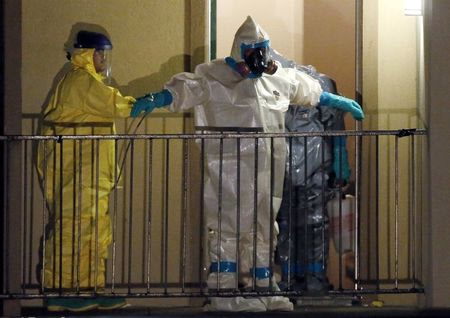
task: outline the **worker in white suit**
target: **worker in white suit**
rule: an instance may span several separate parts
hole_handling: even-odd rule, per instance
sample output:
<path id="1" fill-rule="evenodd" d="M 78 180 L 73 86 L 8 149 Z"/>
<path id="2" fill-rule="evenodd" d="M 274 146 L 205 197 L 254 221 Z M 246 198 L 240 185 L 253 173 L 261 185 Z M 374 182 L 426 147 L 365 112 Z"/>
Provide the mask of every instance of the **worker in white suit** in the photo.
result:
<path id="1" fill-rule="evenodd" d="M 210 266 L 207 284 L 210 290 L 237 290 L 241 284 L 250 289 L 263 290 L 278 290 L 271 267 L 277 232 L 276 217 L 281 201 L 284 175 L 286 146 L 284 138 L 274 138 L 272 143 L 270 138 L 243 138 L 239 139 L 225 138 L 221 140 L 205 138 L 205 155 L 204 204 L 208 233 Z M 270 40 L 268 34 L 249 16 L 236 32 L 230 57 L 218 59 L 197 66 L 194 73 L 181 73 L 173 76 L 161 92 L 151 93 L 138 99 L 131 112 L 132 116 L 150 112 L 155 108 L 166 106 L 172 111 L 195 110 L 195 123 L 199 130 L 217 132 L 260 132 L 275 133 L 284 132 L 284 116 L 290 104 L 303 105 L 312 107 L 321 103 L 337 107 L 346 107 L 358 119 L 364 116 L 359 105 L 351 100 L 323 92 L 318 81 L 304 73 L 292 68 L 283 68 L 279 63 L 272 60 L 269 53 Z M 233 297 L 211 297 L 206 309 L 222 311 L 241 311 L 292 310 L 293 306 L 287 297 L 273 296 L 255 298 Z"/>

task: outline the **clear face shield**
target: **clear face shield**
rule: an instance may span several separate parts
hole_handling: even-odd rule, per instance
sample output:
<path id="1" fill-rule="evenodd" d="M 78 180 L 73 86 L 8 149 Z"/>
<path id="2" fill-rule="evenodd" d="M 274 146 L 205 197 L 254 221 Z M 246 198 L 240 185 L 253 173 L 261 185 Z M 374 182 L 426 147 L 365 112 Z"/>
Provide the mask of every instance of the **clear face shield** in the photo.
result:
<path id="1" fill-rule="evenodd" d="M 112 50 L 95 50 L 94 52 L 93 59 L 96 72 L 102 75 L 104 78 L 105 83 L 110 84 L 112 79 L 112 71 L 111 67 L 112 59 Z"/>

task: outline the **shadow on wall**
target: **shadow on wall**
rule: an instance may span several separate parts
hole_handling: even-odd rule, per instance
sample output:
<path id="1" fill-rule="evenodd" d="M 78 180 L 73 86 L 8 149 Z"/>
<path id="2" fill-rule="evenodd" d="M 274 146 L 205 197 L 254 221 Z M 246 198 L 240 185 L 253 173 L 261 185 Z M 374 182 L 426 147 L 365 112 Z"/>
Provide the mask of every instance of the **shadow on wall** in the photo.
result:
<path id="1" fill-rule="evenodd" d="M 164 88 L 164 84 L 170 80 L 173 76 L 182 72 L 192 72 L 195 68 L 196 65 L 193 65 L 193 62 L 204 61 L 204 57 L 205 47 L 199 47 L 194 50 L 193 56 L 186 54 L 182 54 L 170 57 L 166 62 L 161 63 L 160 69 L 156 72 L 148 75 L 144 77 L 138 78 L 129 82 L 128 85 L 120 86 L 113 80 L 112 86 L 116 87 L 125 94 L 137 97 L 147 94 L 150 92 L 158 92 Z"/>
<path id="2" fill-rule="evenodd" d="M 139 97 L 152 92 L 156 92 L 160 91 L 164 88 L 164 84 L 169 81 L 172 76 L 180 72 L 180 65 L 184 65 L 184 70 L 188 69 L 187 64 L 188 66 L 190 59 L 190 55 L 183 54 L 171 57 L 165 62 L 161 64 L 159 70 L 146 76 L 132 80 L 126 85 L 120 86 L 113 78 L 112 86 L 118 88 L 123 94 L 130 95 L 135 97 Z"/>

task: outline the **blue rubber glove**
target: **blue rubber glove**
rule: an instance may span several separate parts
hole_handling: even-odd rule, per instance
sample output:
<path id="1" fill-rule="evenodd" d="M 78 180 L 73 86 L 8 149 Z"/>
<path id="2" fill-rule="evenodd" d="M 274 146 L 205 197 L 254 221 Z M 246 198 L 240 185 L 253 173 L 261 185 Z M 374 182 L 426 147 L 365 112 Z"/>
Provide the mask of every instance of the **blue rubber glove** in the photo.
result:
<path id="1" fill-rule="evenodd" d="M 146 113 L 152 112 L 155 108 L 159 108 L 171 104 L 173 99 L 172 94 L 168 90 L 164 89 L 164 90 L 154 93 L 150 93 L 141 97 L 137 98 L 134 104 L 130 113 L 130 117 L 136 117 L 143 113 L 148 114 Z"/>
<path id="2" fill-rule="evenodd" d="M 319 105 L 334 107 L 351 113 L 355 120 L 360 120 L 364 119 L 364 113 L 360 105 L 355 101 L 342 96 L 341 96 L 326 92 L 323 92 L 321 96 L 320 95 L 320 100 Z"/>
<path id="3" fill-rule="evenodd" d="M 341 181 L 345 181 L 346 184 L 351 176 L 351 171 L 349 166 L 348 155 L 346 145 L 346 136 L 338 136 L 333 138 L 333 169 L 336 175 L 336 179 Z"/>

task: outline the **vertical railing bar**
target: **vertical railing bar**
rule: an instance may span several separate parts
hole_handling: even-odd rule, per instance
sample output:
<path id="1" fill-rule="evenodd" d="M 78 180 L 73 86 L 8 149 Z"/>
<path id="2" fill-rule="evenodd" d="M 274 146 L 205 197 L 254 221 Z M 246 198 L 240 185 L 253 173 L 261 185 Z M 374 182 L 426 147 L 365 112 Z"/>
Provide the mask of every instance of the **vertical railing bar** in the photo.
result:
<path id="1" fill-rule="evenodd" d="M 164 208 L 164 254 L 163 258 L 164 262 L 164 291 L 167 295 L 168 289 L 168 238 L 169 232 L 168 234 L 169 212 L 169 183 L 170 177 L 169 173 L 170 171 L 169 167 L 170 163 L 170 139 L 166 139 L 166 150 L 165 173 L 165 180 L 166 178 L 164 195 L 165 201 Z"/>
<path id="2" fill-rule="evenodd" d="M 33 152 L 35 148 L 36 141 L 33 140 L 31 143 L 31 159 L 29 164 L 30 166 L 30 172 L 29 183 L 30 181 L 29 190 L 29 195 L 30 217 L 29 221 L 30 227 L 30 234 L 28 239 L 28 243 L 30 248 L 28 268 L 29 277 L 28 278 L 28 282 L 30 285 L 33 281 L 33 256 L 32 256 L 34 249 L 33 244 L 34 246 L 35 239 L 33 235 L 37 230 L 37 225 L 35 221 L 36 219 L 35 198 L 36 194 L 34 190 L 35 186 L 34 182 L 36 179 L 36 170 L 33 169 L 33 165 L 35 162 L 32 157 L 33 157 Z M 35 131 L 34 126 L 34 122 L 33 124 L 32 131 Z"/>
<path id="3" fill-rule="evenodd" d="M 6 219 L 7 207 L 6 198 L 8 197 L 6 177 L 7 171 L 5 164 L 6 159 L 7 147 L 8 143 L 7 140 L 2 140 L 0 143 L 0 149 L 2 149 L 2 175 L 5 176 L 2 181 L 3 191 L 2 195 L 6 202 L 2 206 L 2 212 L 3 212 L 0 216 L 0 224 L 2 227 L 1 247 L 2 259 L 5 260 L 7 259 L 6 255 L 6 251 L 7 243 L 6 245 L 7 233 Z M 0 280 L 4 281 L 5 283 L 0 285 L 0 290 L 1 294 L 5 294 L 5 289 L 7 276 L 7 273 L 5 272 L 6 266 L 0 266 L 1 270 L 1 274 Z"/>
<path id="4" fill-rule="evenodd" d="M 186 246 L 187 246 L 186 238 L 187 234 L 187 215 L 188 197 L 187 199 L 188 187 L 187 179 L 188 173 L 188 165 L 189 161 L 187 139 L 183 139 L 183 166 L 182 177 L 183 187 L 182 194 L 183 192 L 182 221 L 183 231 L 182 260 L 182 293 L 185 293 L 186 275 L 186 264 L 187 256 L 186 254 L 187 250 Z"/>
<path id="5" fill-rule="evenodd" d="M 205 233 L 204 208 L 204 192 L 205 172 L 204 174 L 205 166 L 205 140 L 201 138 L 200 143 L 200 163 L 201 167 L 200 176 L 200 196 L 199 200 L 200 204 L 200 222 L 199 220 L 200 226 L 200 256 L 199 273 L 199 277 L 200 291 L 202 295 L 204 291 L 203 286 L 203 269 L 205 265 L 204 252 L 205 254 L 205 238 L 204 231 Z"/>
<path id="6" fill-rule="evenodd" d="M 221 256 L 222 234 L 222 202 L 223 198 L 222 194 L 223 188 L 222 189 L 223 175 L 223 144 L 224 140 L 221 136 L 219 144 L 219 176 L 218 185 L 219 189 L 218 202 L 218 240 L 217 245 L 216 252 L 218 259 L 217 258 L 218 265 L 216 281 L 217 283 L 217 290 L 220 291 L 220 281 L 221 271 L 222 265 L 221 267 L 221 262 L 222 254 Z"/>
<path id="7" fill-rule="evenodd" d="M 34 152 L 37 148 L 36 146 L 37 142 L 34 140 L 32 140 L 31 145 L 31 154 L 32 158 L 30 164 L 30 197 L 29 201 L 30 207 L 30 230 L 29 245 L 31 249 L 30 252 L 30 259 L 28 271 L 29 271 L 29 284 L 31 284 L 33 280 L 32 271 L 33 264 L 32 259 L 33 259 L 32 255 L 32 251 L 34 251 L 33 244 L 36 241 L 31 233 L 35 233 L 37 230 L 36 214 L 35 203 L 36 202 L 35 198 L 36 194 L 34 190 L 36 188 L 34 182 L 36 179 L 36 172 L 34 164 L 36 164 L 35 157 L 33 157 L 36 153 Z M 36 127 L 37 121 L 33 120 L 31 122 L 31 132 L 36 132 Z"/>
<path id="8" fill-rule="evenodd" d="M 130 198 L 128 218 L 129 221 L 128 226 L 128 257 L 127 288 L 128 294 L 132 293 L 131 292 L 131 281 L 132 255 L 132 240 L 133 238 L 132 233 L 133 219 L 134 195 L 133 197 L 134 191 L 134 144 L 135 140 L 133 138 L 130 142 L 130 173 L 129 178 L 130 194 Z"/>
<path id="9" fill-rule="evenodd" d="M 151 255 L 152 249 L 151 245 L 152 239 L 152 204 L 153 172 L 153 139 L 149 139 L 149 154 L 148 152 L 149 160 L 149 194 L 148 209 L 147 232 L 147 243 L 148 247 L 147 254 L 147 293 L 150 293 L 151 283 Z"/>
<path id="10" fill-rule="evenodd" d="M 62 268 L 63 264 L 62 260 L 63 250 L 62 245 L 63 247 L 63 228 L 62 230 L 63 224 L 63 191 L 59 190 L 59 217 L 60 215 L 59 224 L 59 272 L 58 270 L 59 276 L 59 293 L 62 294 Z M 60 188 L 62 187 L 63 181 L 63 163 L 64 139 L 61 139 L 59 144 L 60 146 L 59 179 Z M 54 240 L 56 242 L 56 236 Z M 53 258 L 56 259 L 56 257 Z"/>
<path id="11" fill-rule="evenodd" d="M 53 151 L 55 151 L 55 155 L 52 156 L 52 161 L 54 172 L 53 170 L 52 179 L 52 208 L 49 214 L 49 222 L 53 222 L 53 224 L 57 225 L 57 218 L 58 210 L 57 212 L 56 188 L 55 186 L 58 178 L 57 173 L 57 167 L 58 159 L 56 155 L 58 146 L 60 145 L 59 141 L 54 141 L 53 144 L 54 146 Z M 57 259 L 56 254 L 57 256 L 57 248 L 56 244 L 57 238 L 58 233 L 56 233 L 56 226 L 52 231 L 53 240 L 52 241 L 51 251 L 53 256 L 51 260 L 52 278 L 52 282 L 51 286 L 54 290 L 56 287 L 56 272 L 57 264 L 56 266 Z M 50 216 L 52 219 L 54 220 L 50 220 Z"/>
<path id="12" fill-rule="evenodd" d="M 95 199 L 96 197 L 95 204 L 95 219 L 94 223 L 95 229 L 95 260 L 94 275 L 95 279 L 94 288 L 94 292 L 97 293 L 99 289 L 98 283 L 99 267 L 99 227 L 99 176 L 100 178 L 99 169 L 100 165 L 99 158 L 100 146 L 100 142 L 99 138 L 94 140 L 95 148 L 95 189 Z"/>
<path id="13" fill-rule="evenodd" d="M 293 164 L 293 137 L 289 137 L 289 170 L 288 187 L 289 185 L 288 194 L 289 201 L 288 212 L 288 253 L 287 260 L 288 258 L 287 269 L 287 285 L 289 290 L 291 287 L 291 281 L 292 265 L 293 260 L 297 260 L 297 247 L 293 248 L 292 239 L 293 219 L 294 221 L 292 208 L 293 192 L 293 169 L 294 171 Z M 292 249 L 295 251 L 291 254 Z M 297 222 L 297 218 L 295 218 L 295 222 Z M 298 235 L 297 233 L 296 239 Z M 295 266 L 294 271 L 295 273 Z"/>
<path id="14" fill-rule="evenodd" d="M 237 292 L 239 289 L 240 271 L 238 270 L 240 266 L 240 232 L 241 204 L 240 199 L 241 201 L 240 193 L 241 189 L 240 185 L 241 183 L 240 174 L 241 170 L 240 163 L 241 158 L 240 155 L 240 145 L 241 139 L 237 137 L 236 141 L 237 149 L 236 148 L 237 153 L 236 157 L 237 159 L 237 183 L 236 187 L 237 191 L 236 196 L 237 205 L 236 210 L 237 217 L 236 222 L 237 220 L 236 227 L 236 257 L 235 255 L 236 263 L 236 268 L 235 289 Z"/>
<path id="15" fill-rule="evenodd" d="M 308 195 L 307 191 L 308 169 L 307 156 L 308 152 L 307 145 L 308 140 L 306 136 L 303 137 L 304 143 L 303 147 L 304 149 L 304 189 L 303 193 L 304 221 L 304 250 L 303 269 L 305 280 L 306 282 L 309 270 L 308 265 L 309 260 L 308 249 Z"/>
<path id="16" fill-rule="evenodd" d="M 123 284 L 121 285 L 126 285 L 127 265 L 127 256 L 128 252 L 126 242 L 127 244 L 127 221 L 129 206 L 130 194 L 128 182 L 130 161 L 128 156 L 133 140 L 130 138 L 123 141 L 123 143 L 128 142 L 121 147 L 125 149 L 118 157 L 121 161 L 122 159 L 118 179 L 123 181 L 124 189 L 123 196 L 120 200 L 118 214 L 118 234 L 117 249 L 118 253 L 116 255 L 117 259 L 117 272 L 116 285 Z"/>
<path id="17" fill-rule="evenodd" d="M 26 277 L 27 271 L 25 270 L 26 266 L 27 259 L 26 255 L 27 245 L 27 227 L 28 229 L 27 222 L 28 221 L 27 214 L 27 183 L 28 172 L 27 165 L 28 156 L 27 147 L 27 140 L 24 140 L 23 143 L 24 158 L 23 167 L 23 198 L 23 213 L 22 222 L 23 232 L 23 236 L 21 244 L 22 256 L 22 284 L 21 282 L 22 289 L 22 293 L 25 294 L 26 288 Z M 30 255 L 31 253 L 31 247 L 30 249 Z"/>
<path id="18" fill-rule="evenodd" d="M 272 255 L 274 255 L 274 244 L 273 246 L 274 238 L 274 228 L 275 224 L 273 204 L 274 188 L 275 163 L 274 160 L 274 139 L 273 136 L 270 140 L 271 165 L 270 180 L 270 222 L 269 227 L 270 225 L 269 239 L 270 237 L 269 246 L 269 267 L 270 271 L 269 278 L 269 290 L 272 291 L 273 287 L 272 277 L 273 273 L 273 259 Z"/>
<path id="19" fill-rule="evenodd" d="M 142 259 L 140 269 L 136 271 L 139 273 L 139 282 L 142 282 L 142 284 L 146 284 L 146 270 L 147 262 L 146 264 L 147 256 L 147 218 L 148 194 L 148 190 L 147 186 L 148 182 L 148 168 L 147 164 L 148 160 L 146 156 L 147 154 L 147 137 L 142 138 L 142 169 L 141 173 L 138 173 L 138 177 L 142 179 L 142 208 L 141 207 L 142 215 L 142 220 L 139 220 L 137 225 L 138 231 L 142 226 L 142 245 L 141 249 Z"/>
<path id="20" fill-rule="evenodd" d="M 326 270 L 326 266 L 327 258 L 324 256 L 328 253 L 329 245 L 327 250 L 325 241 L 326 237 L 326 232 L 325 228 L 326 224 L 325 219 L 329 212 L 327 209 L 326 200 L 325 195 L 326 197 L 325 177 L 326 179 L 325 172 L 325 142 L 324 137 L 321 137 L 321 193 L 322 215 L 322 220 L 321 224 L 322 228 L 321 232 L 322 252 L 321 250 L 322 256 L 322 264 L 321 268 L 324 273 Z M 328 232 L 329 234 L 329 224 L 328 226 Z M 328 234 L 328 239 L 328 241 L 330 237 Z"/>
<path id="21" fill-rule="evenodd" d="M 30 188 L 28 192 L 25 190 L 25 194 L 29 193 L 28 194 L 28 200 L 30 205 L 28 215 L 29 213 L 29 218 L 26 223 L 30 224 L 29 225 L 28 245 L 29 249 L 28 260 L 28 270 L 27 268 L 28 275 L 28 279 L 27 283 L 31 284 L 33 279 L 32 277 L 33 241 L 33 233 L 35 232 L 34 225 L 34 219 L 35 221 L 34 212 L 34 193 L 33 189 L 34 187 L 33 182 L 34 178 L 32 166 L 33 162 L 32 155 L 30 157 L 30 171 L 24 173 L 25 177 L 25 189 Z M 25 151 L 27 155 L 30 147 L 31 147 L 31 153 L 33 149 L 33 141 L 31 141 L 31 146 L 25 145 Z M 27 196 L 24 199 L 24 205 L 27 206 Z M 29 164 L 25 163 L 26 168 Z M 25 162 L 29 160 L 25 158 Z M 24 216 L 28 214 L 24 212 Z"/>
<path id="22" fill-rule="evenodd" d="M 76 251 L 75 250 L 76 246 L 75 242 L 76 238 L 75 239 L 76 231 L 76 223 L 77 201 L 77 173 L 76 175 L 77 167 L 77 156 L 76 147 L 77 141 L 76 139 L 72 141 L 73 146 L 72 149 L 72 158 L 74 159 L 72 163 L 73 184 L 72 187 L 73 192 L 72 201 L 72 226 L 71 241 L 72 239 L 71 246 L 71 262 L 70 266 L 71 272 L 71 276 L 70 281 L 73 282 L 75 278 L 75 255 Z M 78 161 L 82 160 L 78 157 Z M 68 264 L 65 265 L 68 266 Z"/>
<path id="23" fill-rule="evenodd" d="M 417 217 L 416 219 L 419 225 L 417 231 L 418 229 L 417 237 L 419 238 L 419 242 L 417 243 L 417 247 L 418 251 L 424 251 L 424 239 L 423 241 L 424 234 L 424 230 L 425 222 L 422 223 L 424 216 L 422 197 L 420 201 L 421 204 L 417 212 Z M 419 191 L 423 193 L 423 176 L 424 178 L 423 169 L 424 164 L 423 161 L 423 157 L 424 139 L 423 135 L 420 139 L 420 150 L 421 158 L 420 156 L 418 171 L 420 171 L 420 187 Z M 419 266 L 417 275 L 419 280 L 422 281 L 424 273 L 423 266 L 420 264 L 423 264 L 424 257 L 423 253 L 419 252 L 418 259 Z"/>
<path id="24" fill-rule="evenodd" d="M 3 232 L 5 245 L 4 252 L 4 256 L 3 260 L 8 260 L 10 251 L 10 228 L 8 227 L 9 221 L 9 213 L 10 213 L 8 196 L 7 192 L 5 196 L 4 213 L 4 225 L 5 227 Z M 10 142 L 6 141 L 4 156 L 4 189 L 6 192 L 8 188 L 9 190 L 9 180 L 10 176 L 8 167 L 9 165 L 9 146 Z M 9 268 L 10 264 L 6 261 L 4 268 L 4 289 L 7 295 L 9 292 L 9 287 L 10 283 L 9 281 L 10 277 L 9 272 Z"/>
<path id="25" fill-rule="evenodd" d="M 392 236 L 395 240 L 395 223 L 393 227 L 391 221 L 393 214 L 395 218 L 395 175 L 395 161 L 392 157 L 391 153 L 396 151 L 392 151 L 391 140 L 390 136 L 387 136 L 386 140 L 386 144 L 387 154 L 385 158 L 387 161 L 385 165 L 388 173 L 382 181 L 387 189 L 383 191 L 383 195 L 386 196 L 386 200 L 384 208 L 386 210 L 384 218 L 386 223 L 385 224 L 387 236 L 386 243 L 386 254 L 387 254 L 383 260 L 387 268 L 385 276 L 389 278 L 389 283 L 395 275 L 395 267 L 393 271 L 395 260 L 395 252 L 392 252 L 393 248 L 395 251 L 395 241 L 393 245 L 392 242 Z M 390 117 L 388 113 L 385 120 L 390 124 Z M 394 192 L 394 199 L 392 199 L 392 192 Z M 394 185 L 392 185 L 392 179 L 394 179 Z M 394 201 L 393 205 L 391 201 Z M 391 163 L 394 161 L 394 164 Z M 394 230 L 391 229 L 394 227 Z M 394 254 L 394 257 L 391 255 Z M 392 247 L 394 244 L 394 248 Z"/>
<path id="26" fill-rule="evenodd" d="M 411 174 L 412 178 L 411 183 L 411 187 L 412 209 L 411 213 L 412 223 L 412 270 L 413 288 L 416 289 L 416 212 L 417 214 L 416 207 L 416 175 L 415 152 L 415 135 L 411 135 Z"/>
<path id="27" fill-rule="evenodd" d="M 342 179 L 343 175 L 342 174 L 343 170 L 342 161 L 343 160 L 342 141 L 341 137 L 337 137 L 334 141 L 339 143 L 338 147 L 339 149 L 339 169 L 337 177 L 338 179 L 338 196 L 339 196 L 338 200 L 339 230 L 339 242 L 338 246 L 339 252 L 338 250 L 339 258 L 339 275 L 338 273 L 339 281 L 339 290 L 343 291 L 343 277 L 342 273 L 343 265 L 343 239 L 342 208 L 343 191 L 342 186 Z"/>
<path id="28" fill-rule="evenodd" d="M 117 245 L 116 247 L 117 233 L 117 222 L 118 200 L 118 187 L 120 180 L 118 179 L 120 171 L 117 170 L 122 168 L 123 166 L 118 164 L 118 139 L 114 139 L 114 181 L 113 200 L 112 223 L 112 253 L 111 276 L 111 293 L 115 293 L 116 265 L 116 252 Z"/>
<path id="29" fill-rule="evenodd" d="M 375 184 L 376 182 L 375 189 L 375 202 L 376 224 L 376 232 L 375 230 L 376 239 L 376 289 L 379 290 L 381 286 L 380 285 L 380 240 L 379 234 L 380 228 L 379 220 L 380 218 L 379 204 L 380 196 L 380 178 L 379 174 L 380 168 L 380 162 L 379 158 L 380 154 L 379 136 L 377 135 L 375 136 L 376 146 L 376 171 Z"/>
<path id="30" fill-rule="evenodd" d="M 253 250 L 252 254 L 253 258 L 252 265 L 252 290 L 255 291 L 256 289 L 256 279 L 257 257 L 257 234 L 258 228 L 257 230 L 258 222 L 258 206 L 257 202 L 258 198 L 258 161 L 259 141 L 258 137 L 254 138 L 255 145 L 255 149 L 254 156 L 255 156 L 254 163 L 255 167 L 254 168 L 254 190 L 253 197 L 254 195 L 253 201 L 254 205 L 253 224 Z"/>
<path id="31" fill-rule="evenodd" d="M 29 273 L 28 283 L 31 284 L 33 281 L 33 257 L 32 255 L 34 250 L 33 246 L 35 241 L 34 234 L 37 230 L 37 225 L 35 221 L 36 219 L 35 198 L 36 194 L 34 190 L 35 186 L 34 182 L 36 179 L 36 170 L 33 169 L 33 165 L 35 162 L 32 158 L 29 163 L 30 167 L 30 179 L 29 177 L 30 182 L 29 189 L 30 187 L 29 195 L 30 217 L 29 222 L 30 226 L 30 230 L 29 241 L 28 243 L 30 248 L 28 273 Z M 31 143 L 31 157 L 33 157 L 33 152 L 35 148 L 36 141 L 33 140 Z M 34 121 L 32 126 L 32 131 L 35 131 L 34 126 Z"/>
<path id="32" fill-rule="evenodd" d="M 356 151 L 355 158 L 355 181 L 356 179 L 355 188 L 355 197 L 356 201 L 355 210 L 355 224 L 356 228 L 355 235 L 355 276 L 354 280 L 355 282 L 354 287 L 355 291 L 359 289 L 360 281 L 360 269 L 361 265 L 360 250 L 360 212 L 361 206 L 360 202 L 361 198 L 361 178 L 362 162 L 361 158 L 362 150 L 362 136 L 355 136 L 355 147 Z"/>
<path id="33" fill-rule="evenodd" d="M 83 167 L 82 163 L 83 149 L 83 141 L 81 138 L 79 141 L 79 164 L 78 168 L 79 170 L 78 175 L 79 179 L 78 186 L 78 194 L 79 192 L 78 200 L 78 204 L 77 227 L 78 228 L 77 235 L 77 266 L 76 264 L 77 271 L 76 288 L 76 292 L 79 293 L 81 288 L 80 284 L 81 268 L 81 264 L 80 260 L 81 254 L 81 226 L 82 220 L 81 216 L 82 212 L 82 203 L 83 187 L 82 189 L 83 180 L 82 175 L 83 177 L 82 171 Z"/>
<path id="34" fill-rule="evenodd" d="M 395 289 L 398 289 L 399 277 L 399 235 L 398 230 L 399 224 L 399 181 L 399 161 L 398 155 L 399 157 L 398 141 L 399 137 L 395 135 L 395 232 L 394 236 L 395 246 Z"/>
<path id="35" fill-rule="evenodd" d="M 46 230 L 47 218 L 46 218 L 48 210 L 47 201 L 48 203 L 47 196 L 47 155 L 46 157 L 47 151 L 47 146 L 48 140 L 42 140 L 43 148 L 43 153 L 41 153 L 43 160 L 43 164 L 42 169 L 43 169 L 41 182 L 42 182 L 43 195 L 42 202 L 42 227 L 43 231 L 42 236 L 42 255 L 40 256 L 42 260 L 42 268 L 41 273 L 42 273 L 40 290 L 43 294 L 45 291 L 45 276 L 46 257 L 45 259 L 46 251 L 46 245 L 47 235 Z M 6 221 L 5 224 L 6 227 Z M 6 233 L 6 231 L 3 232 Z"/>

